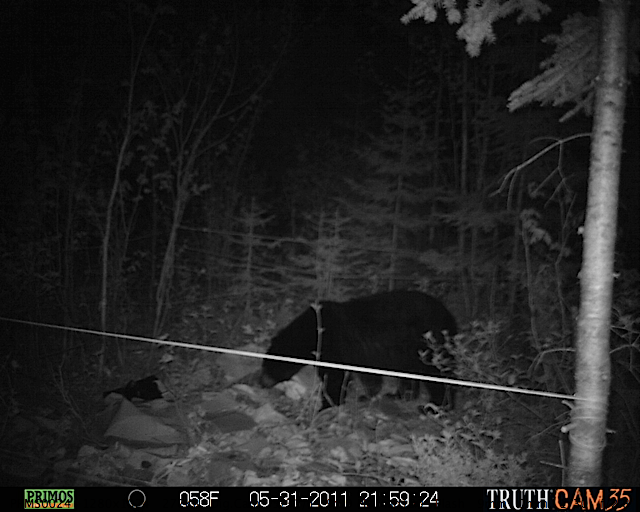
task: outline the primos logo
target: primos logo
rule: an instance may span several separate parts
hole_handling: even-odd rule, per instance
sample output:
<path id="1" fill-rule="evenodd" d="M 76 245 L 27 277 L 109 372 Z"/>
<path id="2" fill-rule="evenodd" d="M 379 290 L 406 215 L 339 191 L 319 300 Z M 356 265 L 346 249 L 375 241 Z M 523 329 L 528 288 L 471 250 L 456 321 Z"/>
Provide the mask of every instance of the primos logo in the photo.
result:
<path id="1" fill-rule="evenodd" d="M 24 494 L 24 509 L 48 509 L 61 508 L 74 509 L 74 489 L 25 489 Z"/>

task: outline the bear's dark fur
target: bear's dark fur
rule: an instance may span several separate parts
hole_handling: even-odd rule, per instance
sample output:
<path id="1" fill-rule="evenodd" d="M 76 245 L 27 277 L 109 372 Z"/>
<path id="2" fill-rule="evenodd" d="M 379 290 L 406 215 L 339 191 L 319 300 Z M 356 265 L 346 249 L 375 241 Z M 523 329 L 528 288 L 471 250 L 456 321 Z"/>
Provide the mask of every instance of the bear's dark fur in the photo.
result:
<path id="1" fill-rule="evenodd" d="M 403 290 L 381 293 L 341 303 L 326 301 L 321 302 L 320 316 L 323 329 L 320 361 L 324 361 L 433 376 L 446 376 L 437 368 L 429 363 L 431 359 L 427 356 L 424 363 L 419 354 L 429 348 L 422 334 L 430 331 L 445 355 L 451 357 L 445 349 L 442 331 L 447 331 L 452 336 L 457 333 L 456 321 L 453 316 L 439 300 L 420 292 Z M 318 336 L 316 311 L 309 307 L 273 338 L 268 354 L 315 360 Z M 323 396 L 323 407 L 340 403 L 346 380 L 345 370 L 318 367 L 319 376 L 325 384 Z M 302 365 L 265 359 L 262 367 L 261 382 L 266 388 L 289 379 L 301 369 Z M 382 388 L 382 376 L 360 373 L 359 377 L 371 398 Z M 441 406 L 445 397 L 445 384 L 426 382 L 431 402 Z M 412 389 L 414 396 L 419 392 L 419 382 L 412 383 L 402 379 L 401 391 Z"/>

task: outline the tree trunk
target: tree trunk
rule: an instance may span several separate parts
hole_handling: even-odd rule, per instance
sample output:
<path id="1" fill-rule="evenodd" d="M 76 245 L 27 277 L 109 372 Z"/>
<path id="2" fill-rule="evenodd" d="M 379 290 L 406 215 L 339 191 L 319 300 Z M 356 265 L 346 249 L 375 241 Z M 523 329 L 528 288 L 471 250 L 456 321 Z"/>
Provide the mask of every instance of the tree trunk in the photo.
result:
<path id="1" fill-rule="evenodd" d="M 584 230 L 584 248 L 581 275 L 581 299 L 576 348 L 576 399 L 571 425 L 565 428 L 570 431 L 571 450 L 567 486 L 601 486 L 601 469 L 606 437 L 606 424 L 611 373 L 609 351 L 610 314 L 612 305 L 613 271 L 618 199 L 619 173 L 622 148 L 623 122 L 627 83 L 626 74 L 627 44 L 627 0 L 602 0 L 600 16 L 599 73 L 596 82 L 596 98 L 592 140 L 586 219 Z"/>

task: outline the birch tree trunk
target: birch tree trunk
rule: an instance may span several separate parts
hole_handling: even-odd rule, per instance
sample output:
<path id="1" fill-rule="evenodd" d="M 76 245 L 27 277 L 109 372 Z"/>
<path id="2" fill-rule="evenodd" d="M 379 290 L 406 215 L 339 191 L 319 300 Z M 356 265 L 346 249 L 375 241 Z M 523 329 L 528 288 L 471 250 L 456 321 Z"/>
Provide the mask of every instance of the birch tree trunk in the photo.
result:
<path id="1" fill-rule="evenodd" d="M 586 219 L 584 229 L 584 247 L 581 274 L 581 299 L 576 346 L 576 400 L 571 423 L 566 429 L 570 432 L 571 448 L 567 486 L 600 486 L 602 477 L 601 469 L 606 439 L 606 425 L 611 374 L 609 346 L 610 318 L 611 314 L 620 163 L 622 151 L 623 128 L 627 79 L 627 0 L 601 0 L 600 7 L 599 71 L 596 81 L 596 98 L 592 136 Z"/>

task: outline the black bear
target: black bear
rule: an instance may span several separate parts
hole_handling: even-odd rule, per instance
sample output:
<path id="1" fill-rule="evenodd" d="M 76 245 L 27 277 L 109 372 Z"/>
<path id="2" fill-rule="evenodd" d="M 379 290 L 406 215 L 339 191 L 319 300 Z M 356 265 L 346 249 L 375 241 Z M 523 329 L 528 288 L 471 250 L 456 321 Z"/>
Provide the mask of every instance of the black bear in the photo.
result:
<path id="1" fill-rule="evenodd" d="M 443 330 L 453 337 L 457 332 L 456 320 L 446 307 L 437 299 L 417 291 L 399 290 L 372 295 L 342 303 L 327 301 L 321 302 L 320 317 L 323 328 L 320 361 L 331 362 L 434 376 L 447 376 L 434 366 L 423 335 L 430 330 L 440 353 L 451 361 L 451 355 L 445 350 Z M 273 338 L 268 354 L 315 360 L 318 336 L 318 324 L 315 310 L 309 307 Z M 340 403 L 347 376 L 343 370 L 317 367 L 319 375 L 324 384 L 323 407 Z M 263 359 L 261 382 L 267 388 L 289 379 L 301 369 L 301 365 L 285 362 Z M 360 373 L 359 377 L 371 398 L 381 390 L 383 380 L 380 375 Z M 441 406 L 445 398 L 445 384 L 426 382 L 431 402 Z M 412 390 L 413 394 L 419 393 L 419 382 L 408 383 L 402 378 L 401 391 Z M 426 350 L 426 357 L 419 356 Z"/>

